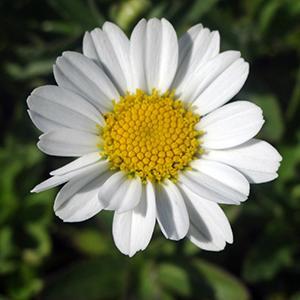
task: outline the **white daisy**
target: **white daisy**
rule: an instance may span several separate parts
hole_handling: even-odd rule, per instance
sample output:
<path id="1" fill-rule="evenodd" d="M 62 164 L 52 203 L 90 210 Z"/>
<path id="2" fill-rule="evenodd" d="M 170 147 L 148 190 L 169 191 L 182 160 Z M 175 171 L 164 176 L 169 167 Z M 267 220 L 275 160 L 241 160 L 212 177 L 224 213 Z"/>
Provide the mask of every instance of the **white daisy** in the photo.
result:
<path id="1" fill-rule="evenodd" d="M 238 204 L 246 200 L 249 194 L 249 183 L 267 182 L 276 178 L 281 156 L 270 144 L 254 138 L 264 123 L 262 110 L 254 104 L 246 101 L 227 102 L 238 93 L 247 78 L 249 67 L 238 51 L 227 51 L 220 53 L 220 41 L 218 32 L 213 32 L 199 24 L 191 28 L 178 40 L 172 25 L 166 20 L 151 19 L 147 21 L 143 19 L 136 25 L 129 40 L 119 27 L 106 21 L 102 29 L 97 28 L 85 34 L 83 42 L 83 53 L 65 52 L 57 60 L 53 71 L 58 86 L 45 86 L 35 89 L 28 98 L 29 114 L 35 126 L 43 132 L 37 145 L 44 153 L 57 156 L 79 157 L 70 163 L 50 173 L 52 177 L 36 186 L 32 192 L 40 192 L 65 183 L 55 199 L 54 210 L 57 216 L 66 222 L 79 222 L 92 217 L 102 210 L 114 210 L 113 239 L 121 252 L 130 256 L 146 248 L 151 238 L 157 220 L 160 228 L 166 238 L 178 241 L 186 236 L 196 245 L 203 249 L 217 251 L 222 249 L 233 240 L 230 224 L 218 204 Z"/>

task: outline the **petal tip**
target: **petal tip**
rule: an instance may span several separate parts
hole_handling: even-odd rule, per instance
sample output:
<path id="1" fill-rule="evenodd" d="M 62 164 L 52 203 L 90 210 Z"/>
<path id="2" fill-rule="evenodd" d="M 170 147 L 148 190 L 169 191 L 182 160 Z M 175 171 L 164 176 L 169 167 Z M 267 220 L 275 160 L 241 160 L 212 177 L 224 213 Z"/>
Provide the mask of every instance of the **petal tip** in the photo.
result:
<path id="1" fill-rule="evenodd" d="M 38 191 L 37 186 L 35 187 L 31 190 L 30 189 L 30 193 L 38 193 Z"/>

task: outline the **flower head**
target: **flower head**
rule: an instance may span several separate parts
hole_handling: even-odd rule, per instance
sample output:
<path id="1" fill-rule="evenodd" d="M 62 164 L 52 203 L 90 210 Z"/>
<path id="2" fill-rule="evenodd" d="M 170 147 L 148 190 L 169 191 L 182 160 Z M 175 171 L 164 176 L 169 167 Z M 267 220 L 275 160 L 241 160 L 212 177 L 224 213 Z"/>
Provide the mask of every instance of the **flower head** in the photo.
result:
<path id="1" fill-rule="evenodd" d="M 148 245 L 157 221 L 166 238 L 177 240 L 187 237 L 196 245 L 207 250 L 220 250 L 233 241 L 232 233 L 228 220 L 217 203 L 238 204 L 246 200 L 249 194 L 249 183 L 267 182 L 276 178 L 281 156 L 269 143 L 253 138 L 260 130 L 264 122 L 261 109 L 248 101 L 227 102 L 238 93 L 247 78 L 249 67 L 237 51 L 228 51 L 220 53 L 218 32 L 213 32 L 199 24 L 191 28 L 178 40 L 172 25 L 166 20 L 151 19 L 147 21 L 143 19 L 136 25 L 129 40 L 119 27 L 106 21 L 102 29 L 97 28 L 85 34 L 83 42 L 83 53 L 65 52 L 57 60 L 53 71 L 58 86 L 45 86 L 35 89 L 28 98 L 29 114 L 35 126 L 43 132 L 38 143 L 38 148 L 47 154 L 58 156 L 79 157 L 70 163 L 50 173 L 52 177 L 36 186 L 32 192 L 39 192 L 65 183 L 57 195 L 54 205 L 55 214 L 67 222 L 76 222 L 88 219 L 103 210 L 114 210 L 113 229 L 114 241 L 121 252 L 131 256 Z"/>

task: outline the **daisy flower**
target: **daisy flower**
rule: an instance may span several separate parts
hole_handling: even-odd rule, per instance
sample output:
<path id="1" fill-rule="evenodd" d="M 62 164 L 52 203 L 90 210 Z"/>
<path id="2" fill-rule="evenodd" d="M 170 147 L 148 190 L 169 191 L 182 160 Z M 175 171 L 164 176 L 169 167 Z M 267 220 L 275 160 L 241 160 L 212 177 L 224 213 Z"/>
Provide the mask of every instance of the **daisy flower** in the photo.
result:
<path id="1" fill-rule="evenodd" d="M 65 183 L 55 198 L 54 213 L 65 222 L 78 222 L 91 218 L 102 210 L 114 210 L 113 225 L 113 240 L 122 253 L 132 256 L 138 251 L 147 248 L 157 222 L 165 238 L 179 240 L 185 237 L 202 249 L 215 251 L 222 250 L 226 243 L 233 243 L 233 237 L 230 225 L 219 204 L 239 204 L 247 199 L 249 192 L 249 184 L 266 182 L 276 178 L 281 158 L 278 152 L 267 142 L 254 138 L 264 123 L 262 110 L 253 103 L 243 100 L 225 104 L 240 91 L 248 75 L 249 67 L 238 51 L 227 51 L 220 53 L 220 39 L 218 31 L 211 31 L 199 24 L 192 27 L 178 39 L 173 27 L 167 20 L 154 18 L 149 20 L 142 19 L 135 27 L 129 40 L 118 26 L 109 22 L 85 34 L 83 41 L 83 54 L 69 51 L 63 53 L 54 66 L 54 75 L 57 85 L 42 86 L 34 90 L 28 99 L 29 114 L 36 127 L 43 132 L 37 145 L 40 150 L 49 155 L 77 158 L 68 164 L 51 172 L 51 178 L 37 185 L 31 192 L 40 192 Z"/>

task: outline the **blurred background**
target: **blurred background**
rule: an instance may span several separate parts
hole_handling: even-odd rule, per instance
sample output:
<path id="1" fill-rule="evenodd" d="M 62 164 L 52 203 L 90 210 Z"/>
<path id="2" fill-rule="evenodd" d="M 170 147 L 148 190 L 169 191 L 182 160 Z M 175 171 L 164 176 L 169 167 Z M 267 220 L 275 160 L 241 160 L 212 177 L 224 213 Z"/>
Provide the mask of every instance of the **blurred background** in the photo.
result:
<path id="1" fill-rule="evenodd" d="M 300 128 L 299 124 L 300 100 L 300 0 L 194 0 L 189 1 L 163 0 L 156 1 L 146 0 L 112 1 L 108 0 L 0 0 L 0 135 L 0 300 L 24 300 L 31 299 L 54 300 L 79 300 L 126 299 L 149 300 L 197 299 L 204 300 L 300 300 L 300 190 L 299 173 L 300 151 Z M 225 208 L 233 228 L 235 243 L 219 253 L 201 251 L 186 240 L 176 243 L 165 240 L 157 229 L 148 249 L 130 259 L 118 252 L 112 241 L 111 230 L 112 214 L 105 212 L 84 223 L 66 224 L 54 216 L 52 208 L 57 189 L 35 195 L 29 193 L 31 188 L 48 177 L 49 172 L 67 161 L 44 155 L 38 151 L 35 144 L 39 133 L 31 123 L 26 111 L 26 99 L 31 90 L 40 85 L 53 84 L 52 67 L 56 57 L 64 50 L 80 50 L 84 32 L 102 24 L 106 20 L 116 22 L 129 34 L 140 17 L 167 17 L 173 24 L 179 35 L 192 25 L 200 22 L 211 29 L 220 31 L 222 50 L 233 49 L 241 51 L 244 58 L 250 62 L 250 76 L 238 98 L 253 101 L 263 107 L 266 123 L 260 136 L 277 147 L 284 158 L 278 179 L 273 182 L 252 187 L 249 201 L 239 207 L 234 206 Z"/>

